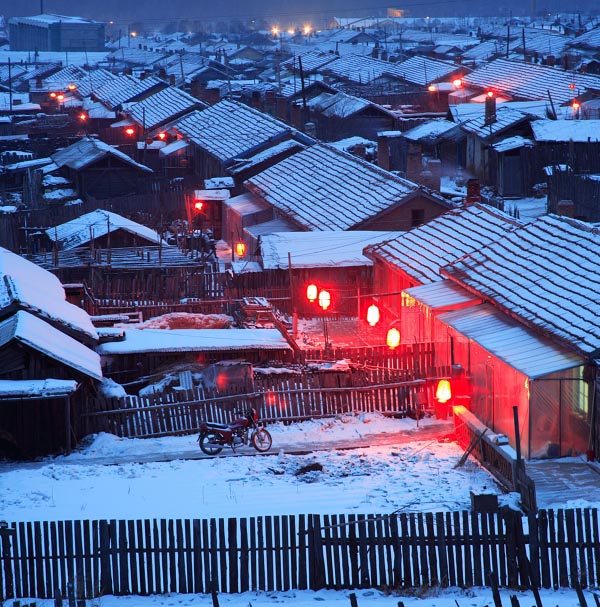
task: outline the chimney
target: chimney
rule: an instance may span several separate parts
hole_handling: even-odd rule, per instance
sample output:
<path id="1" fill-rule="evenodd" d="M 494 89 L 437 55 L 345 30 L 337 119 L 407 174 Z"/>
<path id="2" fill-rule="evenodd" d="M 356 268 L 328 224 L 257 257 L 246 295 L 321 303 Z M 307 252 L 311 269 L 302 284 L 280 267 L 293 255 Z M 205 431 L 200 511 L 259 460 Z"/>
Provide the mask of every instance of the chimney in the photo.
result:
<path id="1" fill-rule="evenodd" d="M 556 210 L 556 214 L 560 216 L 570 217 L 571 218 L 575 217 L 575 203 L 571 200 L 561 200 L 557 202 Z"/>
<path id="2" fill-rule="evenodd" d="M 377 141 L 377 147 L 378 159 L 377 157 L 378 166 L 383 169 L 389 171 L 391 166 L 390 159 L 390 153 L 389 138 L 384 134 L 379 133 Z"/>
<path id="3" fill-rule="evenodd" d="M 302 124 L 302 107 L 295 103 L 291 105 L 291 124 L 294 128 L 301 129 L 303 125 Z"/>
<path id="4" fill-rule="evenodd" d="M 170 74 L 169 77 L 169 83 L 171 86 L 175 86 L 175 76 L 174 74 Z"/>
<path id="5" fill-rule="evenodd" d="M 494 93 L 490 91 L 487 94 L 485 100 L 485 117 L 484 124 L 487 126 L 492 124 L 496 122 L 497 118 L 496 113 L 496 99 Z"/>
<path id="6" fill-rule="evenodd" d="M 467 182 L 467 193 L 465 201 L 465 206 L 470 206 L 477 203 L 481 202 L 480 185 L 480 181 L 477 179 L 469 179 Z"/>
<path id="7" fill-rule="evenodd" d="M 316 126 L 314 122 L 306 122 L 304 125 L 304 133 L 311 137 L 316 138 Z"/>
<path id="8" fill-rule="evenodd" d="M 287 101 L 285 97 L 276 96 L 276 117 L 281 120 L 286 121 L 288 120 L 288 110 Z"/>
<path id="9" fill-rule="evenodd" d="M 434 190 L 439 191 L 441 186 L 441 160 L 436 159 L 432 159 L 427 162 L 425 170 L 420 174 L 420 183 L 429 188 Z"/>
<path id="10" fill-rule="evenodd" d="M 251 107 L 252 107 L 260 111 L 262 110 L 262 108 L 261 95 L 259 91 L 253 91 L 251 97 Z"/>
<path id="11" fill-rule="evenodd" d="M 419 144 L 409 143 L 407 152 L 406 165 L 406 179 L 413 181 L 417 181 L 423 169 L 422 160 L 422 151 Z"/>

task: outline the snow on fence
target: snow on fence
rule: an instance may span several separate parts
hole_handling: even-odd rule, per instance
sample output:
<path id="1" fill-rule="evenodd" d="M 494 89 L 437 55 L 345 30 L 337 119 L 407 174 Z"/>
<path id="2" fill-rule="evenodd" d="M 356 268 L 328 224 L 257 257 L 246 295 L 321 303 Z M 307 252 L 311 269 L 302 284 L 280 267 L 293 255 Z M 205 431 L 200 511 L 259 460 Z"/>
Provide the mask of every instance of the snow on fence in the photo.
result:
<path id="1" fill-rule="evenodd" d="M 0 529 L 0 600 L 29 597 L 48 598 L 64 595 L 71 586 L 77 598 L 94 598 L 105 594 L 134 595 L 173 593 L 243 592 L 248 590 L 279 591 L 294 589 L 409 588 L 431 586 L 487 586 L 494 577 L 502 587 L 597 587 L 600 583 L 600 528 L 596 509 L 542 510 L 525 518 L 516 511 L 476 512 L 394 513 L 390 515 L 293 515 L 222 519 L 150 520 L 88 520 L 5 523 Z"/>

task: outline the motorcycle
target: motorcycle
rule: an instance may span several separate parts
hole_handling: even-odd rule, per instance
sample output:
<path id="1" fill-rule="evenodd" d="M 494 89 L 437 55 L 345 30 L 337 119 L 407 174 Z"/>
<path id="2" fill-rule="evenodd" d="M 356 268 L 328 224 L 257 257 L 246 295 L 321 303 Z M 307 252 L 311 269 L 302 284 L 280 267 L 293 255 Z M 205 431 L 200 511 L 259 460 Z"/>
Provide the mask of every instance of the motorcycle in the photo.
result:
<path id="1" fill-rule="evenodd" d="M 266 452 L 271 448 L 272 438 L 269 432 L 261 426 L 258 412 L 251 406 L 242 416 L 238 417 L 228 424 L 222 424 L 210 422 L 201 422 L 198 440 L 199 446 L 203 453 L 210 455 L 218 455 L 226 445 L 231 447 L 234 452 L 237 446 L 251 444 L 258 452 Z"/>

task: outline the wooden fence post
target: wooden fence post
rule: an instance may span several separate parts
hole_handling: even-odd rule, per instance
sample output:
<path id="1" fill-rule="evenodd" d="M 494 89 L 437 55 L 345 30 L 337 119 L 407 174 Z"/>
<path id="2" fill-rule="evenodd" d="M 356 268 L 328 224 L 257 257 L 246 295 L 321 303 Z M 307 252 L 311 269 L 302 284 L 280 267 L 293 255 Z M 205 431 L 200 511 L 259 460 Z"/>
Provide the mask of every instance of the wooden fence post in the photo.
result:
<path id="1" fill-rule="evenodd" d="M 14 598 L 14 586 L 12 566 L 12 560 L 11 539 L 15 534 L 15 530 L 9 528 L 7 523 L 4 521 L 0 521 L 0 555 L 3 567 L 5 580 L 5 585 L 0 585 L 0 601 L 10 598 Z"/>
<path id="2" fill-rule="evenodd" d="M 325 588 L 323 552 L 322 547 L 320 515 L 309 515 L 308 528 L 307 532 L 308 536 L 308 553 L 309 565 L 308 569 L 310 578 L 308 585 L 311 590 L 317 590 Z"/>

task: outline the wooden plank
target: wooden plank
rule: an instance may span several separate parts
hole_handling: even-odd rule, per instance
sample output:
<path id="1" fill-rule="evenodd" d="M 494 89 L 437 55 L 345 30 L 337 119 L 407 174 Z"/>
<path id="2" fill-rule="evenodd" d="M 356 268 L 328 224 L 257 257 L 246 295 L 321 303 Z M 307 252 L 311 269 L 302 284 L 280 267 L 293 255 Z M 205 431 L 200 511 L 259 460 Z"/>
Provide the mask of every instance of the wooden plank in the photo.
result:
<path id="1" fill-rule="evenodd" d="M 74 563 L 75 570 L 74 575 L 74 584 L 75 596 L 77 599 L 81 599 L 85 598 L 85 580 L 84 557 L 84 546 L 82 525 L 89 526 L 89 521 L 73 521 L 74 543 L 74 550 L 75 554 Z"/>
<path id="2" fill-rule="evenodd" d="M 141 540 L 136 533 L 136 520 L 126 520 L 127 536 L 127 548 L 129 559 L 130 585 L 130 592 L 137 595 L 140 594 L 140 585 L 138 572 L 139 546 Z"/>
<path id="3" fill-rule="evenodd" d="M 388 587 L 391 585 L 392 562 L 390 560 L 388 552 L 389 545 L 385 531 L 388 527 L 384 523 L 384 517 L 379 516 L 375 518 L 373 528 L 377 541 L 377 555 L 375 566 L 378 572 L 378 585 Z M 387 523 L 387 516 L 385 518 L 385 523 Z"/>
<path id="4" fill-rule="evenodd" d="M 599 522 L 598 509 L 593 509 L 591 512 L 591 520 L 592 532 L 591 536 L 593 543 L 593 549 L 595 568 L 595 581 L 594 585 L 596 586 L 600 585 L 600 527 Z"/>
<path id="5" fill-rule="evenodd" d="M 464 544 L 464 583 L 466 587 L 471 587 L 474 585 L 473 566 L 473 560 L 471 550 L 472 543 L 471 530 L 471 524 L 470 526 L 471 518 L 467 511 L 462 511 L 462 535 Z"/>
<path id="6" fill-rule="evenodd" d="M 540 582 L 542 587 L 547 589 L 551 588 L 552 582 L 550 559 L 550 552 L 548 544 L 548 516 L 546 510 L 540 510 L 537 517 L 538 523 L 539 551 L 540 575 L 541 575 Z"/>
<path id="7" fill-rule="evenodd" d="M 449 560 L 452 559 L 456 565 L 452 568 L 455 572 L 455 579 L 451 581 L 451 586 L 457 586 L 464 587 L 465 585 L 463 568 L 464 538 L 461 528 L 461 520 L 459 511 L 456 511 L 449 514 L 452 520 L 451 524 L 452 530 L 452 542 L 453 548 L 450 548 L 449 553 Z"/>
<path id="8" fill-rule="evenodd" d="M 175 540 L 174 553 L 176 557 L 176 575 L 177 577 L 174 583 L 177 588 L 176 592 L 186 594 L 190 592 L 187 579 L 186 556 L 187 552 L 183 526 L 183 522 L 180 518 L 174 521 L 174 538 Z"/>
<path id="9" fill-rule="evenodd" d="M 408 537 L 411 545 L 412 580 L 412 585 L 417 586 L 421 586 L 425 585 L 424 579 L 428 579 L 427 575 L 423 576 L 421 574 L 421 562 L 419 557 L 420 553 L 418 525 L 418 513 L 411 513 L 409 516 L 409 522 L 410 528 Z"/>
<path id="10" fill-rule="evenodd" d="M 321 532 L 322 536 L 324 561 L 324 569 L 325 583 L 327 588 L 336 588 L 335 571 L 334 564 L 336 560 L 335 555 L 334 543 L 332 539 L 335 516 L 330 516 L 327 514 L 323 514 L 323 528 Z"/>
<path id="11" fill-rule="evenodd" d="M 210 527 L 208 519 L 201 520 L 202 538 L 203 568 L 204 575 L 203 592 L 208 594 L 211 590 L 212 586 L 212 554 L 210 540 Z"/>
<path id="12" fill-rule="evenodd" d="M 110 538 L 109 523 L 105 520 L 101 520 L 99 524 L 99 536 L 100 558 L 100 594 L 112 595 L 114 592 L 114 588 L 112 580 L 112 575 L 110 551 Z"/>
<path id="13" fill-rule="evenodd" d="M 49 521 L 42 521 L 41 525 L 42 531 L 43 568 L 44 590 L 44 597 L 53 597 L 53 584 L 51 564 L 50 542 L 49 533 Z M 0 588 L 0 595 L 2 591 Z"/>
<path id="14" fill-rule="evenodd" d="M 412 568 L 413 558 L 411 553 L 413 549 L 410 541 L 409 524 L 409 516 L 405 513 L 400 513 L 398 517 L 399 523 L 400 542 L 401 550 L 401 570 L 399 582 L 400 585 L 406 587 L 412 587 L 413 583 Z"/>
<path id="15" fill-rule="evenodd" d="M 430 585 L 437 586 L 440 584 L 440 580 L 438 570 L 436 543 L 436 531 L 434 525 L 434 518 L 432 513 L 425 513 L 425 522 L 427 545 L 427 551 L 429 566 Z"/>
<path id="16" fill-rule="evenodd" d="M 67 570 L 67 584 L 71 584 L 74 589 L 76 585 L 75 572 L 74 548 L 73 533 L 73 521 L 67 520 L 64 525 L 64 537 L 66 553 L 65 551 Z"/>
<path id="17" fill-rule="evenodd" d="M 288 590 L 292 588 L 290 573 L 290 558 L 291 554 L 290 535 L 290 523 L 293 518 L 287 515 L 283 515 L 281 518 L 281 546 L 282 556 L 281 560 L 282 578 L 282 590 Z"/>
<path id="18" fill-rule="evenodd" d="M 243 518 L 239 520 L 240 530 L 240 555 L 239 564 L 240 586 L 240 592 L 248 592 L 251 588 L 250 581 L 251 583 L 250 558 L 250 548 L 248 534 L 248 519 Z"/>
<path id="19" fill-rule="evenodd" d="M 50 543 L 49 553 L 51 556 L 48 561 L 52 571 L 51 576 L 52 582 L 51 591 L 53 592 L 53 596 L 59 596 L 61 584 L 60 573 L 58 550 L 57 525 L 56 521 L 50 521 L 48 533 L 49 533 Z M 21 570 L 15 566 L 15 572 L 19 572 Z"/>
<path id="20" fill-rule="evenodd" d="M 587 569 L 586 574 L 587 584 L 592 587 L 597 587 L 594 566 L 593 536 L 592 529 L 592 509 L 585 509 L 581 512 L 584 518 L 584 535 L 585 537 Z"/>
<path id="21" fill-rule="evenodd" d="M 490 549 L 489 520 L 489 513 L 482 512 L 480 516 L 481 538 L 481 542 L 482 564 L 484 584 L 488 583 L 489 576 L 493 570 L 491 566 Z"/>
<path id="22" fill-rule="evenodd" d="M 438 550 L 439 584 L 443 587 L 447 587 L 449 584 L 449 577 L 447 552 L 446 533 L 446 529 L 444 513 L 439 512 L 435 514 L 436 520 L 436 525 Z"/>
<path id="23" fill-rule="evenodd" d="M 265 521 L 264 517 L 258 517 L 256 520 L 257 544 L 256 553 L 257 551 L 257 558 L 258 588 L 261 590 L 267 590 L 266 572 L 265 535 Z"/>
<path id="24" fill-rule="evenodd" d="M 577 546 L 578 542 L 575 517 L 575 510 L 569 509 L 564 511 L 565 518 L 564 518 L 566 534 L 566 540 L 568 560 L 568 577 L 564 582 L 568 586 L 575 588 L 580 584 L 580 570 L 577 558 Z M 561 586 L 563 585 L 563 580 L 561 580 Z"/>
<path id="25" fill-rule="evenodd" d="M 220 592 L 229 592 L 228 581 L 228 556 L 226 542 L 226 534 L 225 519 L 218 519 L 218 551 L 219 557 L 220 579 Z"/>
<path id="26" fill-rule="evenodd" d="M 559 571 L 558 572 L 558 585 L 561 587 L 569 587 L 569 581 L 568 558 L 567 554 L 568 546 L 565 533 L 565 511 L 561 509 L 558 510 L 556 519 L 557 523 L 557 547 Z"/>
<path id="27" fill-rule="evenodd" d="M 127 521 L 123 520 L 118 520 L 118 549 L 119 571 L 119 594 L 130 594 L 129 570 L 128 549 L 127 524 Z"/>
<path id="28" fill-rule="evenodd" d="M 220 585 L 219 572 L 219 556 L 218 533 L 218 521 L 215 519 L 210 519 L 210 531 L 209 529 L 210 536 L 209 540 L 210 552 L 210 571 L 211 575 L 209 587 L 211 591 L 222 591 L 223 589 L 222 585 Z"/>
<path id="29" fill-rule="evenodd" d="M 193 593 L 197 594 L 207 592 L 204 588 L 202 574 L 204 569 L 202 557 L 201 538 L 201 521 L 195 518 L 192 522 L 192 565 L 191 570 L 193 573 Z"/>
<path id="30" fill-rule="evenodd" d="M 239 557 L 238 550 L 237 527 L 237 519 L 233 518 L 229 518 L 228 521 L 227 537 L 228 543 L 228 563 L 229 567 L 228 584 L 228 593 L 240 593 L 238 581 L 238 561 Z"/>
<path id="31" fill-rule="evenodd" d="M 421 513 L 416 513 L 417 521 L 417 527 L 421 573 L 422 585 L 431 585 L 431 579 L 427 557 L 427 541 L 425 529 L 426 528 L 424 515 Z"/>
<path id="32" fill-rule="evenodd" d="M 352 578 L 351 572 L 350 557 L 352 549 L 350 545 L 349 524 L 347 523 L 346 516 L 342 514 L 337 517 L 338 525 L 335 536 L 339 544 L 339 554 L 336 565 L 335 571 L 337 583 L 339 588 L 346 588 L 350 587 Z"/>
<path id="33" fill-rule="evenodd" d="M 583 517 L 581 508 L 577 508 L 575 511 L 576 532 L 578 540 L 577 544 L 578 548 L 578 568 L 580 579 L 580 584 L 582 588 L 588 588 L 588 574 L 586 546 L 587 542 L 587 537 L 585 531 Z"/>
<path id="34" fill-rule="evenodd" d="M 482 539 L 480 529 L 480 519 L 478 513 L 475 512 L 471 514 L 471 527 L 472 539 L 471 539 L 473 558 L 472 562 L 473 570 L 473 581 L 476 586 L 482 586 L 488 583 L 484 578 L 482 565 L 481 544 Z"/>
<path id="35" fill-rule="evenodd" d="M 290 588 L 300 588 L 299 581 L 299 554 L 298 531 L 297 520 L 295 516 L 289 518 L 290 525 L 289 534 L 290 556 L 291 580 L 291 584 Z"/>
<path id="36" fill-rule="evenodd" d="M 185 564 L 184 568 L 185 574 L 185 581 L 188 594 L 195 592 L 193 554 L 193 531 L 192 526 L 194 522 L 189 519 L 183 520 L 183 534 L 182 538 L 183 542 L 181 549 L 182 552 L 181 557 Z"/>
<path id="37" fill-rule="evenodd" d="M 276 589 L 275 585 L 274 568 L 273 534 L 272 526 L 274 517 L 268 516 L 263 517 L 264 522 L 265 542 L 263 548 L 266 553 L 266 590 L 272 591 Z"/>

